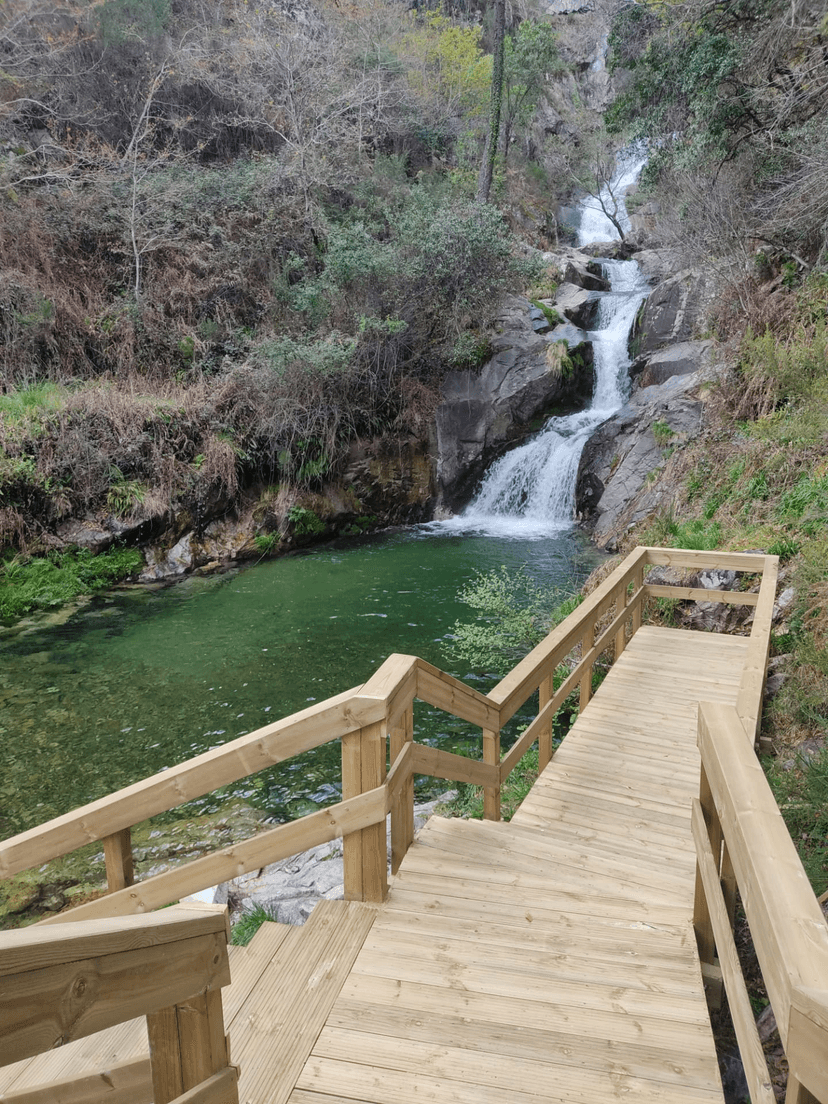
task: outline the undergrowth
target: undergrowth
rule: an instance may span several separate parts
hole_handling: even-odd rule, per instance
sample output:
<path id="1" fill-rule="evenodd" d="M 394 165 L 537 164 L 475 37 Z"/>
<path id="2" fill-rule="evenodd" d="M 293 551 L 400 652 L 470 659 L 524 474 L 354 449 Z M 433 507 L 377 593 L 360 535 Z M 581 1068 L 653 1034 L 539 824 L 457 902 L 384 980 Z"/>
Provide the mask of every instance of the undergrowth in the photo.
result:
<path id="1" fill-rule="evenodd" d="M 97 592 L 136 573 L 143 566 L 143 555 L 136 548 L 116 548 L 94 556 L 87 550 L 78 550 L 61 553 L 53 552 L 41 558 L 9 557 L 0 565 L 0 618 L 9 620 L 34 611 L 54 608 L 81 596 Z"/>
<path id="2" fill-rule="evenodd" d="M 247 946 L 252 940 L 256 933 L 265 922 L 278 922 L 278 917 L 275 909 L 269 909 L 257 904 L 250 911 L 243 911 L 238 921 L 233 925 L 230 943 L 237 946 Z"/>

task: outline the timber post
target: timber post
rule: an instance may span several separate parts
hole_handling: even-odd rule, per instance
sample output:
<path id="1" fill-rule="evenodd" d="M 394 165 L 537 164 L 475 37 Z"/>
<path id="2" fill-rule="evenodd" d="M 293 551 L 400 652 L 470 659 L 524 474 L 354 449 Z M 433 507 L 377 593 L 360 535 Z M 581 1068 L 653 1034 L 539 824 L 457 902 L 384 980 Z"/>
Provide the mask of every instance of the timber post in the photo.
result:
<path id="1" fill-rule="evenodd" d="M 543 771 L 552 759 L 553 726 L 553 718 L 550 718 L 549 722 L 538 735 L 539 773 Z M 539 713 L 551 701 L 554 694 L 553 675 L 549 674 L 539 685 Z"/>
<path id="2" fill-rule="evenodd" d="M 484 806 L 483 817 L 487 820 L 499 821 L 501 817 L 501 790 L 499 778 L 493 785 L 484 787 Z M 483 756 L 484 762 L 495 767 L 499 767 L 500 761 L 500 731 L 488 730 L 484 728 L 482 732 L 483 740 Z"/>
<path id="3" fill-rule="evenodd" d="M 385 825 L 384 821 L 347 834 L 343 836 L 344 899 L 378 903 L 383 901 L 387 894 L 387 849 Z M 345 800 L 382 786 L 386 777 L 386 723 L 381 721 L 342 736 L 342 793 Z"/>
<path id="4" fill-rule="evenodd" d="M 128 827 L 103 838 L 104 853 L 107 882 L 107 892 L 112 893 L 134 884 L 134 870 L 131 840 L 131 829 Z"/>
<path id="5" fill-rule="evenodd" d="M 414 837 L 414 775 L 410 773 L 393 799 L 391 809 L 391 827 L 392 873 L 396 873 Z M 400 719 L 400 723 L 389 730 L 389 748 L 390 760 L 393 765 L 398 756 L 413 739 L 413 706 L 409 705 Z"/>

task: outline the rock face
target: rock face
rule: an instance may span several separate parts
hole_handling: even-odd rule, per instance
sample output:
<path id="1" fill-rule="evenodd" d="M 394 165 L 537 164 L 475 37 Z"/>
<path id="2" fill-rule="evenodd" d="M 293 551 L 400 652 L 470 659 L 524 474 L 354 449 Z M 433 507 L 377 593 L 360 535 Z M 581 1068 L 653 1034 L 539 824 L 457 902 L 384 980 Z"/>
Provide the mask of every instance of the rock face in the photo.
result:
<path id="1" fill-rule="evenodd" d="M 641 357 L 634 362 L 629 371 L 637 388 L 645 388 L 664 383 L 672 377 L 692 374 L 709 363 L 713 345 L 711 340 L 681 342 L 659 350 L 648 357 Z"/>
<path id="2" fill-rule="evenodd" d="M 589 329 L 594 321 L 598 306 L 598 300 L 581 286 L 565 282 L 558 287 L 555 302 L 555 308 L 577 327 L 584 330 Z"/>
<path id="3" fill-rule="evenodd" d="M 576 509 L 585 528 L 592 531 L 594 541 L 601 546 L 610 546 L 627 527 L 642 519 L 658 506 L 667 491 L 663 485 L 649 485 L 649 476 L 664 466 L 666 449 L 692 439 L 702 431 L 703 403 L 698 394 L 699 386 L 713 376 L 713 368 L 703 368 L 690 375 L 676 376 L 662 384 L 637 390 L 624 407 L 599 427 L 586 444 L 580 463 L 576 489 Z"/>
<path id="4" fill-rule="evenodd" d="M 506 301 L 498 321 L 500 332 L 493 340 L 494 355 L 480 372 L 464 371 L 450 373 L 444 384 L 444 401 L 436 411 L 438 508 L 452 512 L 467 502 L 481 473 L 505 448 L 536 428 L 536 423 L 558 409 L 577 409 L 590 399 L 593 387 L 591 348 L 582 331 L 571 325 L 557 326 L 549 333 L 539 334 L 533 329 L 528 300 L 512 297 Z"/>
<path id="5" fill-rule="evenodd" d="M 706 279 L 699 271 L 685 270 L 658 283 L 645 302 L 634 324 L 631 336 L 631 347 L 637 358 L 646 358 L 667 345 L 689 341 L 695 337 L 704 313 L 706 301 Z"/>

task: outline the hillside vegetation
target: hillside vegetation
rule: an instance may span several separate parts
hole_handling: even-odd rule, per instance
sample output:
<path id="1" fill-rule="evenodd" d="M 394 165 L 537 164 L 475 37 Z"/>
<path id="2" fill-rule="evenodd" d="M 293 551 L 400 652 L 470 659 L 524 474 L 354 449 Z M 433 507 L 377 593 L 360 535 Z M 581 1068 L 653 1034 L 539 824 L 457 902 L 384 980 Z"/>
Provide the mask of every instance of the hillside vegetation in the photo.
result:
<path id="1" fill-rule="evenodd" d="M 108 515 L 157 526 L 176 511 L 198 527 L 233 504 L 243 486 L 260 485 L 285 508 L 341 471 L 353 440 L 427 439 L 442 376 L 448 368 L 478 364 L 487 350 L 479 325 L 503 287 L 520 287 L 539 274 L 521 256 L 498 206 L 473 202 L 487 115 L 492 64 L 480 11 L 409 10 L 395 0 L 254 5 L 242 0 L 106 0 L 102 3 L 7 0 L 0 37 L 0 547 L 35 552 L 52 547 L 62 519 Z M 543 84 L 562 67 L 550 24 L 515 20 L 508 31 L 501 198 L 510 148 L 526 133 Z"/>

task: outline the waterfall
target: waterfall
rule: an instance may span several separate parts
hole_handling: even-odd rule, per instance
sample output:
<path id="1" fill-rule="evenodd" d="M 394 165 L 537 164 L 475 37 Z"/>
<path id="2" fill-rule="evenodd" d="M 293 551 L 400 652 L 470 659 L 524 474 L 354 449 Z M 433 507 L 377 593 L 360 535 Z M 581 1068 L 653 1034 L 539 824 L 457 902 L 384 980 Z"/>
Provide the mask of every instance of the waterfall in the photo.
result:
<path id="1" fill-rule="evenodd" d="M 636 261 L 603 261 L 603 267 L 612 290 L 594 293 L 599 302 L 595 327 L 584 335 L 593 344 L 595 383 L 592 405 L 586 410 L 566 416 L 550 418 L 542 430 L 528 442 L 508 452 L 487 471 L 477 496 L 461 516 L 443 524 L 455 529 L 483 531 L 499 536 L 542 537 L 572 526 L 576 477 L 583 447 L 596 428 L 622 406 L 628 391 L 628 336 L 639 305 L 650 289 Z M 579 244 L 618 239 L 618 234 L 600 210 L 582 203 Z M 621 160 L 610 187 L 617 197 L 635 179 L 645 159 L 636 153 Z M 621 198 L 622 226 L 627 218 Z"/>
<path id="2" fill-rule="evenodd" d="M 636 143 L 618 154 L 616 171 L 610 181 L 600 189 L 600 198 L 588 195 L 580 204 L 581 217 L 578 233 L 578 246 L 599 242 L 617 240 L 619 236 L 613 224 L 604 212 L 604 208 L 614 213 L 626 235 L 631 228 L 624 201 L 625 190 L 635 183 L 648 157 L 644 144 Z"/>

